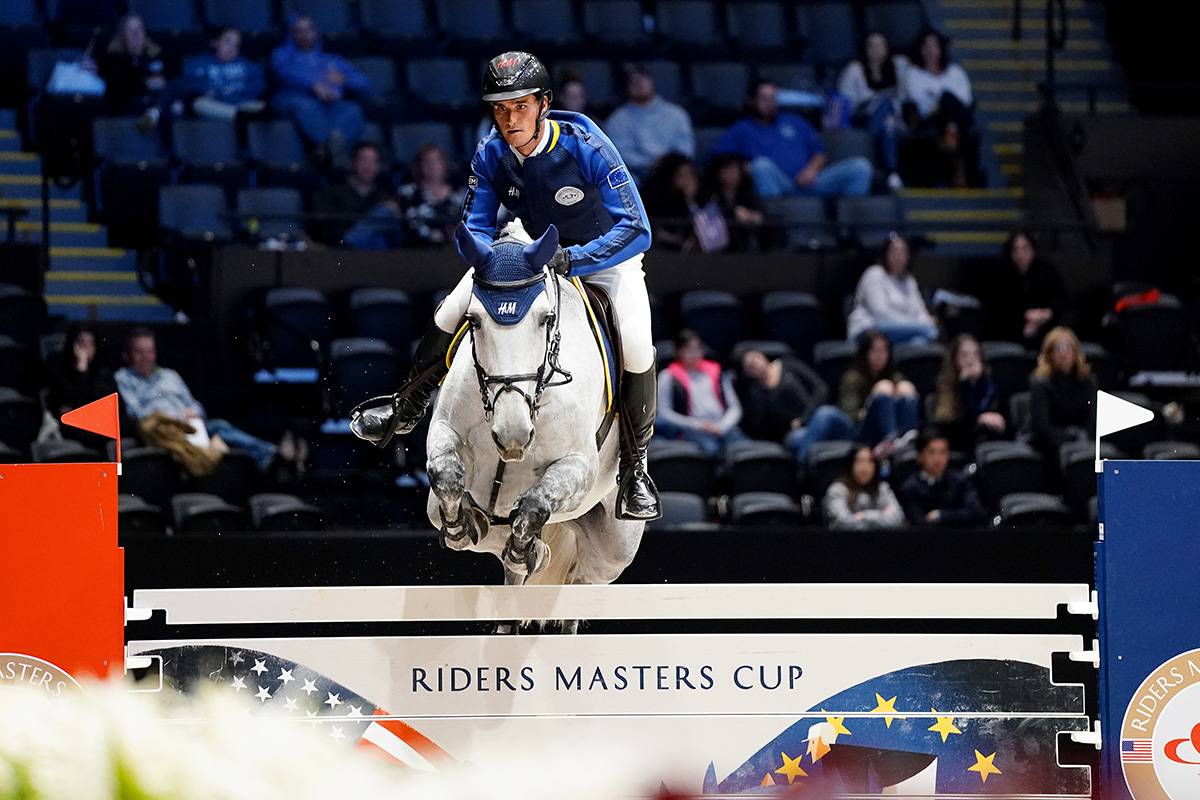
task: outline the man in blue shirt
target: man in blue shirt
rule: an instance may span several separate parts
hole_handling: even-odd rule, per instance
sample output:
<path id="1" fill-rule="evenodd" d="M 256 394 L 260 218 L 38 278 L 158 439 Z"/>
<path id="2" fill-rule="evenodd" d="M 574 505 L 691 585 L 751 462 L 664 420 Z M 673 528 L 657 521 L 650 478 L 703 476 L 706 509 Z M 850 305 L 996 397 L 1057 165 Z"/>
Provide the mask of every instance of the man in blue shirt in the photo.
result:
<path id="1" fill-rule="evenodd" d="M 480 143 L 472 160 L 465 224 L 473 235 L 492 242 L 501 204 L 521 220 L 530 236 L 540 237 L 552 223 L 559 230 L 561 244 L 548 265 L 558 273 L 601 285 L 613 301 L 620 330 L 622 365 L 620 487 L 616 513 L 623 519 L 654 519 L 660 516 L 658 492 L 646 471 L 646 451 L 653 428 L 656 405 L 655 353 L 652 340 L 650 310 L 641 261 L 651 239 L 649 222 L 634 181 L 615 147 L 593 121 L 578 112 L 550 112 L 552 94 L 549 74 L 537 57 L 515 50 L 494 57 L 485 70 L 482 97 L 491 110 L 496 125 Z M 368 409 L 356 423 L 358 435 L 373 441 L 384 441 L 393 433 L 409 433 L 423 417 L 436 386 L 447 371 L 444 354 L 469 305 L 474 278 L 469 272 L 435 312 L 434 325 L 418 345 L 414 358 L 412 390 L 383 411 Z"/>
<path id="2" fill-rule="evenodd" d="M 768 80 L 759 80 L 752 85 L 748 98 L 753 115 L 737 122 L 726 131 L 713 150 L 717 153 L 736 153 L 746 160 L 757 190 L 763 198 L 792 194 L 808 194 L 826 197 L 837 196 L 863 196 L 869 193 L 872 174 L 872 163 L 862 156 L 853 157 L 830 163 L 818 134 L 808 122 L 799 116 L 779 111 L 776 85 Z"/>
<path id="3" fill-rule="evenodd" d="M 291 24 L 289 40 L 271 53 L 271 65 L 279 90 L 272 100 L 275 109 L 291 117 L 305 138 L 316 146 L 327 147 L 336 133 L 344 145 L 353 145 L 361 136 L 366 124 L 359 104 L 346 98 L 349 93 L 365 93 L 371 89 L 368 78 L 343 57 L 323 52 L 313 19 L 301 15 Z"/>

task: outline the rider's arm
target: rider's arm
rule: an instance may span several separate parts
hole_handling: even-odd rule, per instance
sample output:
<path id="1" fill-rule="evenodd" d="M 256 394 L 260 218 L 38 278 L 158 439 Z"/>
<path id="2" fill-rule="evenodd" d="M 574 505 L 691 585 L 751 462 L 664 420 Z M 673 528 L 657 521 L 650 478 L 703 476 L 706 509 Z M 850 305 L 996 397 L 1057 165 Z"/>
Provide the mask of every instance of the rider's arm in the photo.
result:
<path id="1" fill-rule="evenodd" d="M 647 250 L 651 243 L 650 224 L 639 193 L 630 173 L 610 143 L 600 136 L 593 135 L 580 142 L 578 159 L 584 178 L 590 181 L 598 188 L 603 204 L 615 223 L 609 231 L 585 245 L 574 245 L 569 248 L 572 275 L 586 275 L 620 264 Z"/>
<path id="2" fill-rule="evenodd" d="M 494 239 L 495 226 L 500 204 L 492 183 L 496 162 L 486 144 L 478 149 L 471 163 L 471 168 L 476 184 L 470 194 L 472 204 L 465 221 L 469 230 L 477 236 L 490 243 Z"/>

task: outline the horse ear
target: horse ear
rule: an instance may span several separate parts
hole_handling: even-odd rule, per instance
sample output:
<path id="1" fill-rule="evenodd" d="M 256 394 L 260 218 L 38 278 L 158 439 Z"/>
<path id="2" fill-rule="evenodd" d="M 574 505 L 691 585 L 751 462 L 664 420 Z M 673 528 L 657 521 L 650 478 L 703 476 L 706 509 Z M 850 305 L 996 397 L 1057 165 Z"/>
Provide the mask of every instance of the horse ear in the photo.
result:
<path id="1" fill-rule="evenodd" d="M 459 255 L 472 267 L 481 268 L 487 263 L 491 255 L 492 249 L 490 245 L 474 235 L 464 223 L 460 223 L 455 230 L 455 241 Z"/>
<path id="2" fill-rule="evenodd" d="M 545 232 L 539 239 L 524 247 L 525 258 L 532 267 L 539 270 L 544 268 L 554 254 L 559 244 L 559 235 L 556 227 L 552 224 L 547 227 Z"/>

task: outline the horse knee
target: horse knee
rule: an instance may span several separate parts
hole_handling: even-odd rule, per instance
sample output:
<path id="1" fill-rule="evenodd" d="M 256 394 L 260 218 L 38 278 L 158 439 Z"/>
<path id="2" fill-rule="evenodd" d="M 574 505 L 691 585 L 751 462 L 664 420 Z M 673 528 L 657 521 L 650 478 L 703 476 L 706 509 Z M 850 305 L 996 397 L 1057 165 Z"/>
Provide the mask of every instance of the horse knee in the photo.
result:
<path id="1" fill-rule="evenodd" d="M 431 488 L 440 501 L 447 504 L 457 504 L 461 499 L 465 491 L 465 465 L 455 452 L 430 457 L 427 467 Z"/>

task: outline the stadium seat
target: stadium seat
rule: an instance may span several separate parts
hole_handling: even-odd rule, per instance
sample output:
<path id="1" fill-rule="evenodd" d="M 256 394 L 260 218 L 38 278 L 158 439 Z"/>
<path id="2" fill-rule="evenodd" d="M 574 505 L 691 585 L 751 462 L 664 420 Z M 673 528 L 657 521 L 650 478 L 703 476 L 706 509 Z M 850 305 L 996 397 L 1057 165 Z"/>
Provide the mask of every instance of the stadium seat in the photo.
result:
<path id="1" fill-rule="evenodd" d="M 729 494 L 736 496 L 750 492 L 775 492 L 790 496 L 797 494 L 795 459 L 791 452 L 779 443 L 766 441 L 743 441 L 727 447 L 724 456 L 725 476 Z"/>
<path id="2" fill-rule="evenodd" d="M 410 60 L 406 65 L 405 71 L 407 86 L 413 101 L 436 108 L 457 109 L 478 102 L 473 90 L 466 62 L 456 58 L 427 58 Z"/>
<path id="3" fill-rule="evenodd" d="M 865 14 L 866 30 L 880 32 L 887 37 L 893 53 L 904 53 L 915 43 L 917 37 L 926 24 L 922 3 L 917 0 L 873 0 L 865 5 Z"/>
<path id="4" fill-rule="evenodd" d="M 316 367 L 327 348 L 330 336 L 330 314 L 327 299 L 318 290 L 296 287 L 284 287 L 269 290 L 264 303 L 267 338 L 270 348 L 268 357 L 271 367 Z"/>
<path id="5" fill-rule="evenodd" d="M 347 417 L 354 406 L 371 397 L 389 394 L 401 383 L 395 350 L 384 341 L 371 338 L 344 338 L 334 340 L 330 346 L 331 380 L 330 392 L 332 413 L 338 417 Z"/>
<path id="6" fill-rule="evenodd" d="M 0 386 L 26 393 L 31 396 L 36 396 L 39 388 L 39 362 L 37 354 L 32 346 L 17 341 L 6 335 L 0 335 Z M 0 435 L 0 441 L 5 441 L 4 437 Z"/>
<path id="7" fill-rule="evenodd" d="M 196 492 L 176 494 L 171 500 L 175 530 L 177 534 L 195 533 L 227 533 L 244 531 L 246 528 L 244 512 L 238 507 L 226 502 L 215 495 Z"/>
<path id="8" fill-rule="evenodd" d="M 354 66 L 368 78 L 371 88 L 370 94 L 376 97 L 381 98 L 395 95 L 399 91 L 395 62 L 390 58 L 382 56 L 362 56 L 351 59 Z"/>
<path id="9" fill-rule="evenodd" d="M 580 28 L 575 19 L 572 4 L 558 0 L 513 0 L 512 10 L 514 30 L 516 34 L 534 45 L 559 47 L 579 44 L 581 40 Z"/>
<path id="10" fill-rule="evenodd" d="M 875 251 L 880 249 L 890 232 L 902 229 L 903 224 L 898 205 L 893 196 L 870 196 L 866 197 L 840 197 L 837 202 L 837 220 L 846 229 L 846 233 L 865 249 Z"/>
<path id="11" fill-rule="evenodd" d="M 189 185 L 163 186 L 159 191 L 159 225 L 163 230 L 182 237 L 209 241 L 230 239 L 232 234 L 227 212 L 225 193 L 220 186 L 214 185 L 193 184 Z"/>
<path id="12" fill-rule="evenodd" d="M 820 86 L 817 80 L 815 71 L 812 65 L 793 62 L 774 62 L 758 65 L 755 72 L 759 78 L 771 80 L 783 88 L 816 92 L 820 92 Z"/>
<path id="13" fill-rule="evenodd" d="M 672 49 L 681 54 L 690 55 L 699 51 L 711 54 L 726 48 L 726 43 L 717 12 L 717 3 L 712 0 L 659 0 L 656 6 L 658 31 L 667 39 Z"/>
<path id="14" fill-rule="evenodd" d="M 726 22 L 729 33 L 739 52 L 749 58 L 761 58 L 764 53 L 787 51 L 791 49 L 792 41 L 784 5 L 779 2 L 737 2 L 726 5 Z"/>
<path id="15" fill-rule="evenodd" d="M 1119 314 L 1123 343 L 1123 365 L 1127 375 L 1142 371 L 1175 370 L 1184 368 L 1190 341 L 1186 317 L 1181 302 L 1173 295 L 1163 294 L 1159 303 L 1152 305 L 1131 306 Z"/>
<path id="16" fill-rule="evenodd" d="M 574 59 L 569 61 L 557 61 L 553 69 L 556 85 L 560 85 L 569 76 L 579 77 L 586 87 L 589 104 L 607 108 L 619 103 L 623 92 L 623 87 L 619 92 L 610 62 L 602 60 L 586 60 Z"/>
<path id="17" fill-rule="evenodd" d="M 796 195 L 763 199 L 763 210 L 768 224 L 783 230 L 786 244 L 791 249 L 804 251 L 827 250 L 835 248 L 838 242 L 828 223 L 824 199 L 817 197 Z"/>
<path id="18" fill-rule="evenodd" d="M 850 367 L 855 357 L 856 351 L 856 346 L 854 342 L 843 340 L 829 340 L 816 343 L 813 350 L 813 366 L 832 391 L 836 391 L 846 370 Z"/>
<path id="19" fill-rule="evenodd" d="M 844 128 L 840 129 L 823 131 L 820 135 L 825 147 L 827 158 L 832 162 L 853 157 L 863 157 L 874 163 L 876 161 L 873 142 L 869 132 L 859 128 Z"/>
<path id="20" fill-rule="evenodd" d="M 682 70 L 678 62 L 665 60 L 642 61 L 641 66 L 648 72 L 654 83 L 656 94 L 671 102 L 682 103 L 687 99 L 687 92 L 685 88 Z M 700 155 L 697 149 L 697 160 Z M 624 88 L 623 84 L 620 88 L 623 92 Z"/>
<path id="21" fill-rule="evenodd" d="M 1092 342 L 1081 342 L 1081 349 L 1097 381 L 1099 388 L 1104 389 L 1111 389 L 1117 385 L 1118 364 L 1111 354 L 1106 351 L 1102 345 Z"/>
<path id="22" fill-rule="evenodd" d="M 480 46 L 502 39 L 507 32 L 504 22 L 500 0 L 436 0 L 436 6 L 441 29 L 448 32 L 454 37 L 467 43 Z"/>
<path id="23" fill-rule="evenodd" d="M 712 290 L 695 290 L 684 293 L 680 302 L 680 314 L 682 326 L 696 332 L 705 344 L 721 357 L 728 353 L 734 344 L 744 337 L 746 328 L 745 313 L 740 301 L 731 293 Z"/>
<path id="24" fill-rule="evenodd" d="M 138 495 L 122 493 L 118 497 L 118 531 L 122 539 L 129 535 L 165 535 L 167 531 L 167 522 L 160 507 L 149 503 Z"/>
<path id="25" fill-rule="evenodd" d="M 750 73 L 747 66 L 738 62 L 692 62 L 690 70 L 692 94 L 695 101 L 716 114 L 726 116 L 734 115 L 740 110 L 750 81 Z"/>
<path id="26" fill-rule="evenodd" d="M 137 447 L 129 449 L 122 448 L 122 472 L 118 481 L 119 490 L 123 493 L 135 494 L 154 505 L 165 507 L 169 504 L 171 496 L 178 490 L 180 470 L 166 450 L 152 447 Z"/>
<path id="27" fill-rule="evenodd" d="M 1063 478 L 1064 500 L 1081 519 L 1086 518 L 1088 501 L 1097 494 L 1097 482 L 1095 470 L 1095 442 L 1066 442 L 1059 450 L 1059 466 Z M 1114 459 L 1122 456 L 1119 450 L 1106 442 L 1101 446 L 1101 458 L 1106 459 Z"/>
<path id="28" fill-rule="evenodd" d="M 94 156 L 101 160 L 122 163 L 155 162 L 165 162 L 167 154 L 157 130 L 143 132 L 139 129 L 137 117 L 99 117 L 92 122 L 92 144 Z"/>
<path id="29" fill-rule="evenodd" d="M 997 514 L 994 520 L 996 527 L 1027 528 L 1061 528 L 1071 525 L 1073 521 L 1071 510 L 1058 497 L 1040 492 L 1018 492 L 1006 496 L 1000 501 Z"/>
<path id="30" fill-rule="evenodd" d="M 813 443 L 808 452 L 803 482 L 804 492 L 812 497 L 819 506 L 830 484 L 844 473 L 851 456 L 858 445 L 851 441 L 836 440 Z"/>
<path id="31" fill-rule="evenodd" d="M 1030 407 L 1031 401 L 1031 394 L 1028 390 L 1009 395 L 1007 407 L 1007 418 L 1009 422 L 1009 429 L 1019 435 L 1031 435 L 1032 416 Z"/>
<path id="32" fill-rule="evenodd" d="M 708 521 L 708 514 L 706 498 L 698 494 L 689 492 L 669 491 L 663 491 L 660 499 L 663 516 L 653 524 L 654 528 L 701 524 Z"/>
<path id="33" fill-rule="evenodd" d="M 304 502 L 293 495 L 276 493 L 264 493 L 252 496 L 249 500 L 249 505 L 253 527 L 257 530 L 293 532 L 322 530 L 324 526 L 323 514 L 320 508 Z"/>
<path id="34" fill-rule="evenodd" d="M 697 445 L 687 441 L 665 439 L 657 437 L 651 441 L 648 456 L 648 468 L 660 491 L 692 492 L 705 497 L 711 496 L 714 483 L 714 464 Z"/>
<path id="35" fill-rule="evenodd" d="M 791 291 L 773 291 L 764 295 L 761 302 L 761 317 L 765 334 L 768 338 L 781 341 L 790 346 L 798 357 L 807 362 L 811 362 L 813 358 L 813 347 L 821 340 L 824 328 L 822 307 L 816 297 L 808 293 Z"/>
<path id="36" fill-rule="evenodd" d="M 349 302 L 351 328 L 354 336 L 372 338 L 383 341 L 392 347 L 398 357 L 404 358 L 416 335 L 416 320 L 412 302 L 408 294 L 399 290 L 386 288 L 362 288 L 352 292 Z"/>
<path id="37" fill-rule="evenodd" d="M 386 40 L 414 42 L 426 39 L 432 35 L 433 27 L 423 0 L 360 0 L 360 12 L 363 29 L 369 35 Z"/>
<path id="38" fill-rule="evenodd" d="M 998 400 L 1002 406 L 1014 394 L 1028 390 L 1030 376 L 1036 365 L 1036 357 L 1015 342 L 997 341 L 986 341 L 981 343 L 981 350 L 983 358 L 997 387 Z"/>
<path id="39" fill-rule="evenodd" d="M 627 54 L 644 54 L 650 45 L 650 37 L 646 29 L 646 18 L 640 0 L 594 0 L 582 4 L 584 28 L 585 32 L 608 52 L 623 52 Z"/>
<path id="40" fill-rule="evenodd" d="M 46 326 L 47 311 L 44 299 L 19 287 L 0 283 L 0 336 L 7 336 L 18 343 L 32 346 L 37 343 Z M 0 372 L 0 385 L 4 380 L 4 375 Z"/>
<path id="41" fill-rule="evenodd" d="M 348 0 L 283 0 L 282 4 L 285 20 L 302 14 L 312 18 L 319 32 L 324 36 L 331 36 L 338 39 L 338 45 L 345 44 L 339 40 L 347 34 L 356 33 L 351 20 Z"/>
<path id="42" fill-rule="evenodd" d="M 412 122 L 392 126 L 390 143 L 393 157 L 398 161 L 407 164 L 412 163 L 418 150 L 426 144 L 434 144 L 443 148 L 451 159 L 457 149 L 454 143 L 454 133 L 449 124 L 438 122 Z"/>
<path id="43" fill-rule="evenodd" d="M 0 442 L 0 464 L 4 464 L 19 463 L 23 461 L 22 454 L 17 450 L 9 446 L 5 442 Z"/>
<path id="44" fill-rule="evenodd" d="M 195 479 L 192 485 L 193 491 L 216 496 L 229 503 L 236 505 L 243 505 L 248 497 L 256 492 L 261 479 L 261 474 L 253 457 L 241 450 L 232 449 L 220 459 L 213 471 L 205 476 Z"/>
<path id="45" fill-rule="evenodd" d="M 182 165 L 179 176 L 181 182 L 219 184 L 231 192 L 245 183 L 246 176 L 244 168 L 238 159 L 238 147 L 235 127 L 232 122 L 207 119 L 177 120 L 172 127 L 172 152 Z"/>
<path id="46" fill-rule="evenodd" d="M 905 342 L 894 347 L 894 364 L 914 385 L 922 396 L 935 391 L 945 355 L 945 348 L 942 344 Z"/>
<path id="47" fill-rule="evenodd" d="M 804 59 L 809 62 L 839 68 L 856 56 L 860 36 L 851 5 L 843 2 L 813 2 L 796 5 L 796 20 L 797 28 L 807 43 L 804 53 Z"/>
<path id="48" fill-rule="evenodd" d="M 775 340 L 762 340 L 755 339 L 741 341 L 735 344 L 731 351 L 729 362 L 734 369 L 740 369 L 742 360 L 746 353 L 753 350 L 761 353 L 770 360 L 785 358 L 794 358 L 795 354 L 791 347 L 783 342 Z"/>
<path id="49" fill-rule="evenodd" d="M 734 525 L 743 526 L 795 526 L 803 524 L 805 519 L 802 507 L 787 495 L 769 492 L 753 492 L 733 497 L 731 501 L 731 520 Z"/>
<path id="50" fill-rule="evenodd" d="M 982 501 L 987 509 L 997 509 L 1001 498 L 1013 493 L 1043 491 L 1046 479 L 1042 456 L 1027 445 L 1016 442 L 984 442 L 977 447 L 977 469 L 975 477 Z"/>
<path id="51" fill-rule="evenodd" d="M 1147 444 L 1143 451 L 1143 458 L 1150 460 L 1200 460 L 1200 446 L 1192 442 L 1174 441 L 1160 441 Z"/>
<path id="52" fill-rule="evenodd" d="M 13 388 L 0 386 L 0 439 L 8 448 L 23 454 L 29 453 L 31 445 L 37 436 L 42 424 L 42 408 L 38 401 L 22 394 Z"/>
<path id="53" fill-rule="evenodd" d="M 34 442 L 32 446 L 32 456 L 35 463 L 97 463 L 103 461 L 103 457 L 101 453 L 71 439 L 65 439 L 57 441 Z"/>
<path id="54" fill-rule="evenodd" d="M 203 0 L 204 15 L 210 28 L 217 29 L 232 27 L 243 33 L 275 33 L 275 27 L 270 0 Z"/>
<path id="55" fill-rule="evenodd" d="M 189 0 L 130 0 L 129 9 L 131 13 L 135 13 L 142 17 L 145 26 L 148 30 L 156 32 L 165 31 L 200 31 L 202 27 L 195 4 Z"/>
<path id="56" fill-rule="evenodd" d="M 695 159 L 698 164 L 706 163 L 711 157 L 718 142 L 724 134 L 725 128 L 721 126 L 699 126 L 694 128 L 695 148 Z"/>
<path id="57" fill-rule="evenodd" d="M 0 5 L 0 27 L 10 28 L 35 26 L 38 22 L 38 10 L 35 0 L 8 0 Z"/>
<path id="58" fill-rule="evenodd" d="M 302 199 L 299 191 L 292 188 L 257 188 L 239 190 L 237 196 L 237 211 L 241 228 L 255 240 L 264 240 L 272 238 L 287 238 L 295 242 L 303 237 L 302 209 Z"/>
<path id="59" fill-rule="evenodd" d="M 247 136 L 249 155 L 256 165 L 260 185 L 285 186 L 297 186 L 298 177 L 308 170 L 307 157 L 303 143 L 292 122 L 288 120 L 250 122 L 247 127 Z M 301 185 L 316 185 L 306 183 Z"/>

